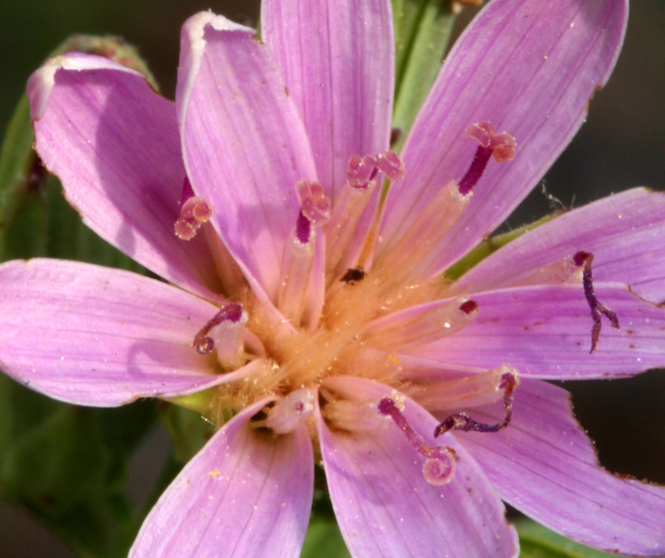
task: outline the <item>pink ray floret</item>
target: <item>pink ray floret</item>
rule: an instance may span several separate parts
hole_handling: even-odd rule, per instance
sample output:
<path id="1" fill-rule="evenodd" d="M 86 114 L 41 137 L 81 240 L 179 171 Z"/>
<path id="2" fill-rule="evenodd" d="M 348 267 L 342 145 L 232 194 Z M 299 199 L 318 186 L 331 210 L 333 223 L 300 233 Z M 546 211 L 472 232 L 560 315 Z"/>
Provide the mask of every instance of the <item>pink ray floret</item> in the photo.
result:
<path id="1" fill-rule="evenodd" d="M 394 556 L 517 557 L 518 533 L 506 520 L 504 501 L 546 526 L 583 543 L 613 552 L 656 557 L 665 549 L 665 488 L 611 475 L 600 466 L 589 439 L 574 418 L 566 391 L 542 381 L 624 377 L 665 363 L 665 196 L 638 188 L 567 213 L 518 238 L 451 282 L 440 277 L 498 226 L 540 180 L 583 123 L 593 91 L 607 82 L 621 47 L 627 20 L 627 0 L 492 0 L 466 29 L 449 55 L 399 155 L 390 150 L 395 58 L 390 0 L 262 0 L 261 43 L 253 30 L 206 11 L 195 15 L 183 25 L 175 105 L 157 95 L 141 74 L 101 57 L 70 53 L 52 58 L 31 76 L 28 87 L 38 155 L 91 229 L 167 282 L 87 264 L 52 260 L 13 261 L 0 265 L 0 366 L 12 379 L 54 398 L 81 405 L 118 406 L 148 396 L 197 407 L 218 430 L 165 491 L 145 521 L 130 552 L 130 558 L 191 558 L 207 556 L 299 556 L 312 504 L 315 465 L 321 467 L 343 537 L 353 558 Z"/>

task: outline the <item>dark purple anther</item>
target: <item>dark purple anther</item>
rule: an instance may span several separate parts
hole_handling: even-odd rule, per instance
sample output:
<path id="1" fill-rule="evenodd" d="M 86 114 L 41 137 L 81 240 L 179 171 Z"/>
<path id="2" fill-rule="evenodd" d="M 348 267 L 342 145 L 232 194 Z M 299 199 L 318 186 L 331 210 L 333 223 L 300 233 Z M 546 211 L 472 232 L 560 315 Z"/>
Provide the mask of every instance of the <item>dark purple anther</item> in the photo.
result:
<path id="1" fill-rule="evenodd" d="M 192 187 L 188 177 L 185 177 L 181 194 L 180 204 L 181 208 L 187 200 L 195 195 Z"/>
<path id="2" fill-rule="evenodd" d="M 476 421 L 463 412 L 450 415 L 435 428 L 434 434 L 435 438 L 449 431 L 453 430 L 472 431 L 486 433 L 497 432 L 508 426 L 511 420 L 514 390 L 517 386 L 517 378 L 515 374 L 509 373 L 504 373 L 501 378 L 500 388 L 504 389 L 503 406 L 506 415 L 503 421 L 495 424 L 489 424 Z"/>
<path id="3" fill-rule="evenodd" d="M 590 354 L 594 352 L 597 347 L 602 326 L 601 316 L 604 315 L 608 319 L 615 330 L 619 330 L 620 327 L 617 315 L 597 299 L 593 286 L 593 278 L 591 266 L 594 257 L 591 253 L 580 251 L 573 256 L 573 260 L 576 266 L 583 267 L 583 285 L 585 297 L 590 308 L 593 323 L 592 330 L 592 342 Z"/>
<path id="4" fill-rule="evenodd" d="M 210 353 L 214 348 L 214 340 L 206 335 L 215 327 L 225 321 L 229 321 L 233 323 L 238 323 L 241 319 L 243 310 L 242 305 L 235 303 L 229 303 L 221 307 L 220 311 L 196 334 L 193 345 L 199 354 L 206 355 Z"/>
<path id="5" fill-rule="evenodd" d="M 363 280 L 366 274 L 361 266 L 354 268 L 349 268 L 340 281 L 344 282 L 348 284 L 355 284 Z"/>
<path id="6" fill-rule="evenodd" d="M 479 146 L 472 162 L 467 172 L 460 182 L 459 185 L 459 192 L 463 195 L 468 194 L 477 183 L 481 177 L 492 155 L 493 149 Z"/>
<path id="7" fill-rule="evenodd" d="M 468 300 L 466 301 L 460 305 L 459 310 L 463 312 L 464 314 L 469 315 L 476 311 L 478 308 L 478 303 L 473 300 Z"/>
<path id="8" fill-rule="evenodd" d="M 309 241 L 311 233 L 311 222 L 301 211 L 298 216 L 296 227 L 296 236 L 299 241 L 303 244 L 307 244 Z"/>

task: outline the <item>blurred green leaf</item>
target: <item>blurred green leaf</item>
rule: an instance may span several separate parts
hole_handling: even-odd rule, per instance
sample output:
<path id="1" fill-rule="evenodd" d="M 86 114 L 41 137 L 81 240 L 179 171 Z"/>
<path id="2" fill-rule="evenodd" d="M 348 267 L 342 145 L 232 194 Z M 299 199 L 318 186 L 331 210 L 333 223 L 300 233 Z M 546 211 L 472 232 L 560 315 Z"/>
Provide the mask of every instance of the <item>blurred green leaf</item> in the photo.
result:
<path id="1" fill-rule="evenodd" d="M 393 145 L 394 150 L 399 151 L 403 145 L 410 129 L 439 72 L 450 37 L 455 19 L 449 0 L 392 0 L 395 29 L 396 59 L 395 101 L 393 113 L 393 129 L 398 130 L 399 134 Z"/>
<path id="2" fill-rule="evenodd" d="M 561 215 L 562 211 L 557 211 L 533 222 L 515 229 L 511 231 L 486 238 L 465 256 L 447 270 L 444 275 L 447 279 L 456 280 L 473 267 L 502 247 L 506 245 L 524 234 L 544 224 Z"/>
<path id="3" fill-rule="evenodd" d="M 182 465 L 189 461 L 205 444 L 211 438 L 215 431 L 215 427 L 198 412 L 175 405 L 162 402 L 159 405 L 159 415 L 170 436 L 174 446 L 174 459 Z"/>
<path id="4" fill-rule="evenodd" d="M 617 555 L 604 553 L 577 543 L 559 535 L 532 521 L 525 519 L 518 521 L 515 525 L 518 531 L 521 549 L 520 558 L 605 558 Z"/>
<path id="5" fill-rule="evenodd" d="M 83 556 L 94 558 L 125 557 L 145 514 L 145 510 L 134 510 L 128 497 L 126 461 L 157 418 L 154 402 L 140 402 L 113 410 L 81 408 L 54 401 L 29 390 L 0 373 L 0 493 L 25 506 Z M 146 273 L 144 269 L 93 233 L 83 225 L 80 217 L 64 198 L 60 181 L 46 172 L 32 148 L 34 141 L 27 97 L 23 95 L 11 120 L 0 153 L 0 261 L 41 256 L 74 259 Z M 75 50 L 106 56 L 144 73 L 155 89 L 156 85 L 133 48 L 119 38 L 76 36 L 67 40 L 54 53 Z"/>
<path id="6" fill-rule="evenodd" d="M 301 555 L 301 558 L 350 558 L 351 556 L 346 546 L 336 521 L 333 517 L 314 517 L 310 522 Z"/>
<path id="7" fill-rule="evenodd" d="M 142 515 L 133 510 L 127 495 L 126 461 L 156 419 L 153 402 L 140 402 L 115 410 L 77 407 L 47 399 L 0 374 L 0 492 L 26 507 L 84 556 L 97 557 L 124 557 L 142 521 Z"/>

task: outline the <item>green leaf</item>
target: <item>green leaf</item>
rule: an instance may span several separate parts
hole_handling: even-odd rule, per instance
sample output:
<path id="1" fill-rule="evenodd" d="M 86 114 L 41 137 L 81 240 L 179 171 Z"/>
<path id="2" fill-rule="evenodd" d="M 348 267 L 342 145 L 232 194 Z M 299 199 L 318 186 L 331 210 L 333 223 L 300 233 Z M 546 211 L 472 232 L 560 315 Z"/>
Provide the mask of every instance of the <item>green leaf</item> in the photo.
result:
<path id="1" fill-rule="evenodd" d="M 141 439 L 157 420 L 154 402 L 142 402 L 111 410 L 76 407 L 55 401 L 27 389 L 0 373 L 0 493 L 23 505 L 84 556 L 95 558 L 125 557 L 145 514 L 145 509 L 133 509 L 128 496 L 126 462 Z M 83 225 L 80 217 L 64 198 L 60 181 L 46 172 L 32 148 L 34 139 L 27 98 L 24 94 L 10 122 L 0 152 L 0 261 L 38 256 L 74 259 L 146 273 L 144 269 L 104 241 Z M 155 89 L 156 85 L 134 49 L 117 38 L 88 37 L 79 35 L 69 39 L 53 53 L 75 50 L 106 56 L 144 73 Z"/>
<path id="2" fill-rule="evenodd" d="M 126 461 L 148 430 L 155 424 L 156 416 L 153 402 L 140 402 L 115 410 L 76 407 L 51 400 L 26 388 L 0 374 L 0 492 L 26 507 L 84 556 L 111 558 L 125 556 L 144 515 L 132 509 L 127 495 Z"/>
<path id="3" fill-rule="evenodd" d="M 399 136 L 393 144 L 393 149 L 399 152 L 417 115 L 439 72 L 452 30 L 455 18 L 449 0 L 392 0 L 395 29 L 396 59 L 395 103 L 393 114 L 393 128 L 399 131 Z"/>
<path id="4" fill-rule="evenodd" d="M 616 554 L 608 554 L 582 545 L 555 533 L 532 521 L 524 519 L 517 522 L 516 526 L 519 536 L 521 549 L 520 558 L 602 558 L 616 556 Z"/>
<path id="5" fill-rule="evenodd" d="M 174 459 L 182 465 L 191 459 L 205 444 L 215 432 L 213 424 L 203 417 L 201 413 L 176 405 L 165 403 L 160 403 L 160 417 L 174 445 Z"/>
<path id="6" fill-rule="evenodd" d="M 320 517 L 314 516 L 310 522 L 300 558 L 351 558 L 334 517 Z"/>
<path id="7" fill-rule="evenodd" d="M 491 237 L 485 239 L 464 257 L 446 271 L 444 277 L 450 280 L 456 280 L 481 261 L 502 247 L 528 232 L 548 222 L 562 214 L 560 210 L 538 220 L 508 232 Z"/>

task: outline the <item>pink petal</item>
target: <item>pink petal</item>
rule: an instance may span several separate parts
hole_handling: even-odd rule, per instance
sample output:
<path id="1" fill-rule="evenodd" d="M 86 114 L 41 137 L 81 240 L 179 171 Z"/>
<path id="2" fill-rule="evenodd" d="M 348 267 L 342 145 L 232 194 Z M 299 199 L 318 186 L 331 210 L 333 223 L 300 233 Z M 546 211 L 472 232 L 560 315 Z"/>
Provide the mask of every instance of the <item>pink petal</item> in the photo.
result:
<path id="1" fill-rule="evenodd" d="M 627 0 L 559 0 L 555 2 L 495 0 L 489 4 L 466 30 L 449 56 L 412 130 L 403 152 L 406 175 L 389 196 L 382 230 L 383 250 L 389 249 L 444 184 L 464 177 L 478 145 L 466 137 L 465 130 L 471 124 L 489 120 L 499 132 L 507 131 L 517 140 L 515 159 L 501 164 L 491 161 L 475 188 L 469 209 L 435 248 L 427 265 L 431 274 L 443 270 L 457 260 L 500 224 L 535 185 L 566 146 L 584 121 L 589 100 L 597 88 L 605 84 L 615 63 L 623 39 L 627 18 Z"/>
<path id="2" fill-rule="evenodd" d="M 479 264 L 462 277 L 456 285 L 461 291 L 471 292 L 508 287 L 535 273 L 539 270 L 579 251 L 591 252 L 594 256 L 592 269 L 595 281 L 627 283 L 639 295 L 658 303 L 665 299 L 665 243 L 660 241 L 665 235 L 665 197 L 662 193 L 639 188 L 611 196 L 565 214 L 515 240 Z"/>
<path id="3" fill-rule="evenodd" d="M 174 224 L 179 215 L 179 203 L 185 175 L 180 147 L 175 108 L 172 103 L 158 96 L 140 74 L 102 57 L 73 53 L 52 58 L 29 79 L 28 90 L 36 136 L 36 149 L 48 169 L 61 179 L 68 200 L 80 213 L 85 223 L 103 238 L 155 273 L 190 290 L 209 297 L 219 289 L 219 281 L 210 252 L 202 238 L 187 243 L 177 238 L 174 232 Z"/>
<path id="4" fill-rule="evenodd" d="M 503 505 L 481 470 L 470 455 L 449 434 L 435 441 L 432 437 L 437 421 L 417 404 L 407 399 L 404 413 L 412 427 L 430 444 L 445 444 L 453 448 L 459 457 L 455 476 L 450 483 L 442 486 L 432 486 L 423 477 L 421 456 L 409 445 L 399 428 L 390 422 L 378 427 L 378 431 L 347 433 L 329 429 L 319 415 L 318 420 L 321 446 L 328 485 L 339 525 L 347 545 L 354 556 L 425 556 L 486 557 L 516 556 L 519 552 L 516 532 L 505 522 Z M 377 400 L 391 392 L 387 387 L 370 381 L 347 377 L 337 377 L 326 381 L 325 385 L 354 399 Z"/>
<path id="5" fill-rule="evenodd" d="M 478 461 L 506 501 L 538 522 L 575 540 L 614 553 L 653 556 L 663 554 L 665 547 L 665 488 L 613 475 L 600 467 L 592 444 L 572 414 L 569 393 L 562 389 L 542 382 L 525 380 L 516 390 L 512 421 L 506 429 L 494 434 L 458 433 L 460 440 Z M 480 412 L 472 411 L 482 420 L 491 422 L 503 418 L 501 410 L 486 408 Z"/>
<path id="6" fill-rule="evenodd" d="M 649 368 L 665 366 L 665 309 L 639 298 L 622 285 L 595 283 L 597 299 L 617 314 L 621 328 L 615 331 L 604 318 L 597 351 L 590 355 L 592 321 L 589 307 L 585 299 L 582 285 L 564 285 L 525 287 L 487 292 L 471 296 L 479 306 L 479 314 L 475 320 L 458 333 L 429 344 L 414 348 L 409 354 L 454 367 L 458 365 L 490 369 L 504 364 L 516 368 L 521 375 L 549 379 L 588 379 L 633 375 Z"/>
<path id="7" fill-rule="evenodd" d="M 313 488 L 313 455 L 310 440 L 302 426 L 290 434 L 277 437 L 257 431 L 247 423 L 268 401 L 264 400 L 243 411 L 222 428 L 188 464 L 163 494 L 145 521 L 129 554 L 129 558 L 192 558 L 233 557 L 246 558 L 267 556 L 298 557 L 303 543 L 311 508 Z"/>
<path id="8" fill-rule="evenodd" d="M 181 54 L 176 98 L 186 166 L 195 192 L 210 201 L 213 211 L 212 221 L 228 249 L 238 262 L 254 291 L 264 300 L 276 301 L 284 242 L 295 225 L 300 208 L 295 194 L 295 183 L 302 178 L 316 181 L 316 171 L 307 136 L 295 105 L 289 94 L 278 66 L 268 48 L 253 38 L 255 31 L 208 12 L 202 12 L 190 18 L 184 25 L 181 40 Z"/>
<path id="9" fill-rule="evenodd" d="M 92 406 L 115 406 L 130 402 L 140 397 L 170 397 L 203 390 L 226 381 L 214 358 L 199 356 L 191 345 L 197 331 L 219 310 L 215 306 L 177 288 L 133 273 L 74 262 L 34 259 L 27 261 L 13 261 L 0 266 L 0 365 L 5 372 L 26 386 L 60 400 Z"/>
<path id="10" fill-rule="evenodd" d="M 389 147 L 394 81 L 394 49 L 391 8 L 389 0 L 354 0 L 343 2 L 328 0 L 270 0 L 262 3 L 262 36 L 274 53 L 285 76 L 287 85 L 303 119 L 311 142 L 319 178 L 329 196 L 334 197 L 346 181 L 347 163 L 351 155 L 361 156 L 385 152 Z"/>

